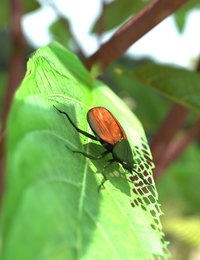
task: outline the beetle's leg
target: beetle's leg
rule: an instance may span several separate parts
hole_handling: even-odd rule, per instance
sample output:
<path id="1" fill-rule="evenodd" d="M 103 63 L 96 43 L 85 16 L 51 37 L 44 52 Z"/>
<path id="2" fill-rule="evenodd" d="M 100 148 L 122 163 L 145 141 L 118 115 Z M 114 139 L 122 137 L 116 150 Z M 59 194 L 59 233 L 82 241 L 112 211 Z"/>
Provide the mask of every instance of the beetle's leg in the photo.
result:
<path id="1" fill-rule="evenodd" d="M 111 152 L 107 151 L 106 151 L 101 154 L 100 155 L 96 157 L 92 155 L 88 154 L 84 152 L 78 151 L 72 151 L 73 153 L 77 153 L 81 154 L 86 157 L 93 160 L 99 160 L 103 158 L 109 153 Z"/>
<path id="2" fill-rule="evenodd" d="M 58 109 L 58 108 L 54 106 L 56 110 L 62 114 L 64 114 L 67 118 L 73 127 L 80 133 L 86 136 L 87 137 L 91 138 L 90 139 L 98 141 L 97 137 L 90 134 L 78 128 L 73 122 L 67 113 Z"/>
<path id="3" fill-rule="evenodd" d="M 101 183 L 98 188 L 98 193 L 102 187 L 103 187 L 105 182 L 107 181 L 107 177 L 104 171 L 105 171 L 105 167 L 106 168 L 116 161 L 116 160 L 112 158 L 113 159 L 108 160 L 106 164 L 104 165 L 102 173 L 103 177 L 104 177 Z"/>

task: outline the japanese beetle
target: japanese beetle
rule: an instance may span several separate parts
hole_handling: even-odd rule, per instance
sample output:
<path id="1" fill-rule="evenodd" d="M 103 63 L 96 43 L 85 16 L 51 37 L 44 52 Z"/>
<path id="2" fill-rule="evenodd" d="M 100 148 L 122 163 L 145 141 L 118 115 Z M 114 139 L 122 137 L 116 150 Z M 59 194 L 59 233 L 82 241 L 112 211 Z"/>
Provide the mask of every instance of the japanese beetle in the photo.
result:
<path id="1" fill-rule="evenodd" d="M 110 111 L 103 107 L 95 107 L 89 110 L 87 114 L 87 120 L 94 134 L 94 136 L 78 128 L 73 122 L 67 113 L 55 107 L 60 113 L 65 115 L 73 127 L 80 133 L 89 138 L 93 140 L 98 141 L 103 145 L 106 150 L 101 154 L 97 157 L 80 151 L 72 151 L 84 155 L 84 156 L 93 160 L 97 160 L 101 159 L 107 155 L 107 154 L 111 153 L 113 158 L 106 163 L 103 168 L 103 174 L 104 178 L 102 182 L 99 187 L 99 190 L 107 179 L 104 173 L 105 168 L 111 164 L 117 162 L 121 164 L 125 170 L 133 174 L 134 170 L 134 163 L 132 151 L 125 132 L 124 130 L 118 121 L 113 115 Z M 142 174 L 137 173 L 146 185 L 152 185 L 148 181 L 143 178 Z"/>

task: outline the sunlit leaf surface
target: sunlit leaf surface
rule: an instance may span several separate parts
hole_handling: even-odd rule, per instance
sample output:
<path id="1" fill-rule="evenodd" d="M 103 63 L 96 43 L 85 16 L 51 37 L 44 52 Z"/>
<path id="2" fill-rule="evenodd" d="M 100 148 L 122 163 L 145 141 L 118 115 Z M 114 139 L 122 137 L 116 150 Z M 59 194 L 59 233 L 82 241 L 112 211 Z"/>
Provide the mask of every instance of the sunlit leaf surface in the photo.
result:
<path id="1" fill-rule="evenodd" d="M 152 87 L 160 92 L 174 101 L 195 111 L 198 112 L 200 111 L 200 75 L 199 73 L 180 68 L 165 65 L 161 65 L 153 63 L 147 63 L 140 66 L 135 70 L 134 70 L 132 75 L 134 79 L 135 79 L 147 86 Z"/>
<path id="2" fill-rule="evenodd" d="M 74 54 L 54 43 L 38 50 L 29 60 L 26 76 L 15 96 L 8 122 L 7 159 L 6 167 L 7 171 L 5 193 L 3 204 L 3 259 L 6 260 L 67 259 L 153 259 L 157 257 L 161 259 L 168 259 L 167 243 L 164 238 L 160 221 L 161 212 L 155 187 L 145 185 L 138 176 L 139 172 L 154 185 L 152 174 L 153 165 L 151 155 L 142 126 L 138 120 L 111 90 L 101 82 L 93 80 Z M 91 131 L 87 123 L 86 116 L 88 109 L 95 106 L 103 106 L 109 109 L 117 118 L 124 128 L 133 151 L 135 164 L 134 168 L 136 173 L 132 178 L 116 163 L 106 171 L 108 178 L 104 188 L 98 194 L 97 190 L 102 178 L 102 168 L 109 157 L 101 161 L 92 161 L 78 154 L 74 154 L 72 150 L 84 151 L 97 156 L 104 150 L 98 142 L 92 142 L 85 137 L 76 132 L 67 119 L 56 110 L 53 105 L 67 112 L 77 126 L 86 131 Z"/>

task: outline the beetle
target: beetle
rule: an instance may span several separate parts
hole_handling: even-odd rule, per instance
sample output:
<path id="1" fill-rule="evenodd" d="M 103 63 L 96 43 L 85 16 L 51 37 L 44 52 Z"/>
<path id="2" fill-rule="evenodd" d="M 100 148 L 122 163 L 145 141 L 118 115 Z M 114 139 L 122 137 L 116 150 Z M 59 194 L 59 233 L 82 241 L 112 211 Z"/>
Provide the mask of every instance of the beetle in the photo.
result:
<path id="1" fill-rule="evenodd" d="M 72 151 L 75 153 L 79 153 L 90 159 L 95 160 L 99 160 L 103 158 L 110 153 L 112 154 L 112 159 L 108 160 L 106 164 L 104 165 L 103 170 L 103 174 L 104 178 L 101 183 L 98 190 L 101 188 L 107 179 L 104 173 L 105 168 L 111 164 L 117 162 L 122 165 L 122 167 L 130 173 L 133 174 L 134 170 L 134 164 L 133 155 L 128 139 L 124 130 L 118 121 L 111 112 L 107 109 L 103 107 L 94 107 L 90 109 L 87 113 L 87 120 L 94 134 L 94 136 L 78 128 L 67 113 L 61 110 L 54 106 L 58 112 L 65 115 L 71 124 L 76 130 L 76 131 L 89 138 L 96 141 L 100 142 L 106 150 L 101 154 L 97 157 L 94 156 L 81 151 Z M 146 185 L 152 185 L 148 181 L 144 179 L 141 173 L 137 173 L 138 175 L 143 181 Z"/>

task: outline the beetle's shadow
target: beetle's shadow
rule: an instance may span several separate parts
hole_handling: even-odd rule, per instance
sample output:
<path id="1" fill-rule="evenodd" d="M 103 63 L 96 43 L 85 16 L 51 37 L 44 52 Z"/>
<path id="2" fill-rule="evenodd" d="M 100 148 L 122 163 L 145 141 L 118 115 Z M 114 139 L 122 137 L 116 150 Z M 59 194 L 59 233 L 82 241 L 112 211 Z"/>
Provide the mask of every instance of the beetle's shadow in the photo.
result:
<path id="1" fill-rule="evenodd" d="M 110 181 L 115 188 L 118 189 L 124 193 L 129 196 L 131 196 L 131 192 L 130 187 L 128 183 L 129 180 L 128 180 L 126 172 L 122 168 L 119 163 L 115 162 L 108 166 L 104 169 L 104 173 L 107 177 L 107 181 Z M 91 142 L 88 143 L 83 145 L 83 149 L 79 152 L 84 152 L 95 157 L 97 157 L 102 154 L 105 150 L 102 146 Z M 103 158 L 97 160 L 91 159 L 91 161 L 95 167 L 97 169 L 96 174 L 101 174 L 103 180 L 103 169 L 108 160 L 112 158 L 112 154 L 110 153 Z M 84 155 L 77 153 L 73 153 L 77 156 L 84 156 Z M 103 192 L 104 188 L 102 187 L 99 192 Z M 100 180 L 99 185 L 102 184 Z M 70 150 L 73 152 L 71 149 Z"/>

